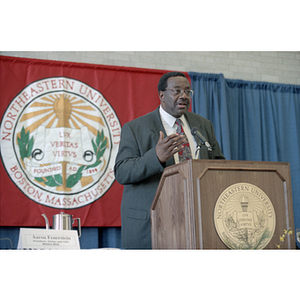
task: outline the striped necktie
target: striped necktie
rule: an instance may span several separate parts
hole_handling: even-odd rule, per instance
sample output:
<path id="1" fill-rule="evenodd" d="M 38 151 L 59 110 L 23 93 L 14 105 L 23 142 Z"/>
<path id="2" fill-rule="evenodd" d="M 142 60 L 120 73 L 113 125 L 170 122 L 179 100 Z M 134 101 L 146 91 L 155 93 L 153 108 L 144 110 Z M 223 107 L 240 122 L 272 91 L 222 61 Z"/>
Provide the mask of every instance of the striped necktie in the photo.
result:
<path id="1" fill-rule="evenodd" d="M 186 161 L 184 160 L 192 159 L 191 151 L 189 143 L 187 138 L 184 132 L 181 121 L 180 119 L 176 119 L 175 123 L 177 127 L 176 128 L 176 132 L 184 136 L 187 142 L 184 145 L 183 143 L 184 148 L 180 151 L 178 152 L 179 158 L 179 162 Z"/>

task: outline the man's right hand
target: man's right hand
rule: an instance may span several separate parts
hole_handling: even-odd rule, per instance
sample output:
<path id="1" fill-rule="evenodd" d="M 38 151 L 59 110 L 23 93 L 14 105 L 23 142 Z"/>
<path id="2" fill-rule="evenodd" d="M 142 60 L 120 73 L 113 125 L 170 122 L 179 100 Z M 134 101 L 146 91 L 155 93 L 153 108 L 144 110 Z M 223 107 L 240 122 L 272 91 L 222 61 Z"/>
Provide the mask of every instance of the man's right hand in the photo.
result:
<path id="1" fill-rule="evenodd" d="M 183 135 L 175 134 L 173 134 L 164 138 L 164 135 L 162 131 L 160 131 L 160 136 L 158 142 L 156 146 L 156 154 L 160 162 L 163 163 L 167 161 L 169 159 L 176 153 L 180 151 L 184 148 L 183 144 L 187 142 L 186 141 Z"/>

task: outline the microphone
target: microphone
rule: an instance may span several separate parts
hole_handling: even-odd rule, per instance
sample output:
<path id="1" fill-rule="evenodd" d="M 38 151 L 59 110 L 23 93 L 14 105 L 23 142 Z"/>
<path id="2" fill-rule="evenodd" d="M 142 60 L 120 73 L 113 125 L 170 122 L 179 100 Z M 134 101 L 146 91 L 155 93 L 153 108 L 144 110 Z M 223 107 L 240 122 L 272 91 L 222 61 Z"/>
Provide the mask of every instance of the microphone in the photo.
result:
<path id="1" fill-rule="evenodd" d="M 211 146 L 207 141 L 206 139 L 196 127 L 194 127 L 193 129 L 192 127 L 191 133 L 193 136 L 198 138 L 202 144 L 206 146 L 208 151 L 212 151 L 212 147 Z M 199 143 L 198 145 L 200 146 Z"/>

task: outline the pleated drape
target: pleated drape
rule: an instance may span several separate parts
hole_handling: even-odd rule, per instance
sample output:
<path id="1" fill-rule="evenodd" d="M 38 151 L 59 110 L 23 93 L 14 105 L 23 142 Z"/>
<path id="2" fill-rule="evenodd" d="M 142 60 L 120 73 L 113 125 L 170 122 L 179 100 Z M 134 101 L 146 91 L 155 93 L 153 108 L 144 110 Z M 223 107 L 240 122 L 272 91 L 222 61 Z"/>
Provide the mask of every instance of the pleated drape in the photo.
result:
<path id="1" fill-rule="evenodd" d="M 195 92 L 192 102 L 193 111 L 212 121 L 215 129 L 216 135 L 226 159 L 231 160 L 269 161 L 290 162 L 293 199 L 295 229 L 300 227 L 300 102 L 300 86 L 282 84 L 225 79 L 222 74 L 206 74 L 189 72 L 192 84 L 192 88 Z"/>

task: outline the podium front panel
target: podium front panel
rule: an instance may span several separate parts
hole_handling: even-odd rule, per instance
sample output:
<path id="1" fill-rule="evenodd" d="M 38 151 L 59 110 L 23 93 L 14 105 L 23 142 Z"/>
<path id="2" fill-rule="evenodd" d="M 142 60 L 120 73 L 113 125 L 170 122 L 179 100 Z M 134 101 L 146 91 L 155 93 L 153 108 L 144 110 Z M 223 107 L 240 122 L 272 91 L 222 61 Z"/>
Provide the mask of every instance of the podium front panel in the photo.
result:
<path id="1" fill-rule="evenodd" d="M 167 168 L 164 173 L 151 209 L 152 224 L 153 249 L 295 249 L 295 241 L 294 234 L 285 234 L 294 228 L 291 186 L 289 164 L 278 162 L 259 162 L 208 160 L 192 160 Z"/>

